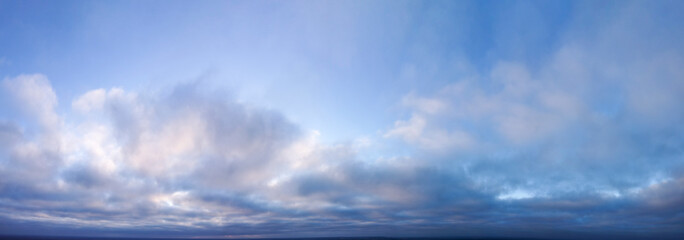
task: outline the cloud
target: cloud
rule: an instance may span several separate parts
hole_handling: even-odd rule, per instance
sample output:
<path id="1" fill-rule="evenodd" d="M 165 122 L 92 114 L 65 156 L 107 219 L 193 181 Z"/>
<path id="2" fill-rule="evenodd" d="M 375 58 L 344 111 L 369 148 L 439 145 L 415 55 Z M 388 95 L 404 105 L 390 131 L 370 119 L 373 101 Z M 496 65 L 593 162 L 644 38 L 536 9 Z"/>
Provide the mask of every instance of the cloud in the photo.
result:
<path id="1" fill-rule="evenodd" d="M 427 118 L 421 114 L 415 114 L 407 121 L 396 121 L 393 129 L 384 134 L 384 138 L 389 138 L 398 137 L 412 144 L 416 144 L 421 148 L 435 150 L 443 150 L 457 148 L 461 149 L 470 147 L 474 141 L 470 135 L 462 131 L 455 130 L 445 131 L 439 129 L 427 128 Z"/>
<path id="2" fill-rule="evenodd" d="M 298 134 L 298 130 L 277 113 L 256 109 L 211 97 L 204 97 L 194 85 L 182 85 L 164 97 L 146 97 L 115 88 L 109 90 L 99 89 L 88 92 L 75 100 L 72 105 L 75 111 L 83 114 L 83 121 L 67 123 L 54 136 L 62 145 L 54 149 L 24 133 L 15 125 L 2 123 L 3 156 L 2 171 L 4 177 L 0 185 L 3 200 L 3 209 L 13 209 L 6 217 L 17 220 L 95 227 L 108 225 L 134 228 L 136 224 L 143 226 L 154 224 L 165 218 L 173 225 L 185 225 L 187 219 L 172 221 L 166 217 L 189 214 L 198 214 L 209 209 L 223 208 L 192 194 L 200 194 L 205 191 L 215 191 L 223 194 L 263 186 L 276 167 L 275 154 L 285 149 Z M 7 80 L 4 87 L 18 93 L 13 95 L 18 103 L 45 126 L 61 121 L 55 113 L 56 97 L 45 77 L 38 75 Z M 239 210 L 255 204 L 245 202 L 242 206 L 232 201 L 230 208 Z M 17 209 L 19 201 L 31 204 L 31 209 Z M 43 216 L 34 215 L 33 207 L 47 211 Z M 43 133 L 52 133 L 53 129 L 41 128 Z M 122 221 L 108 219 L 116 214 Z M 67 199 L 54 198 L 61 195 Z M 201 222 L 186 223 L 192 225 Z"/>
<path id="3" fill-rule="evenodd" d="M 643 37 L 647 31 L 663 39 L 682 38 L 661 27 L 655 27 L 653 22 L 631 25 L 638 18 L 652 19 L 653 9 L 632 3 L 616 8 L 614 21 L 603 22 L 591 28 L 592 34 L 570 32 L 568 36 L 582 36 L 582 39 L 569 38 L 560 42 L 558 48 L 549 54 L 548 61 L 535 65 L 515 60 L 493 62 L 492 68 L 481 70 L 467 69 L 451 83 L 430 94 L 409 93 L 402 102 L 410 115 L 398 120 L 384 133 L 385 137 L 404 140 L 403 148 L 419 147 L 416 155 L 444 164 L 462 168 L 463 172 L 453 172 L 451 176 L 462 174 L 478 191 L 490 197 L 480 201 L 494 205 L 488 212 L 511 214 L 510 225 L 542 221 L 553 222 L 555 228 L 595 230 L 587 226 L 594 224 L 617 227 L 620 223 L 626 226 L 622 231 L 636 226 L 673 232 L 673 224 L 682 220 L 673 216 L 660 215 L 653 207 L 661 204 L 671 211 L 678 211 L 671 204 L 677 201 L 677 170 L 682 168 L 682 146 L 673 142 L 681 141 L 684 133 L 681 123 L 684 119 L 684 109 L 673 107 L 683 101 L 682 71 L 671 66 L 684 64 L 681 54 L 684 50 L 679 44 L 651 45 Z M 425 142 L 449 143 L 435 132 L 445 135 L 461 133 L 470 139 L 468 148 L 445 144 L 442 148 L 432 148 Z M 637 212 L 656 214 L 662 223 L 648 223 L 645 219 L 632 214 Z M 662 193 L 646 193 L 646 189 L 653 189 L 669 185 Z M 522 207 L 513 213 L 502 206 Z M 624 57 L 638 50 L 640 57 Z M 656 195 L 650 204 L 643 197 Z M 613 44 L 629 38 L 628 44 Z M 439 103 L 439 107 L 429 107 L 429 103 Z M 629 213 L 617 213 L 617 208 L 622 209 Z M 554 216 L 553 210 L 566 215 Z M 646 47 L 649 51 L 641 51 L 640 46 Z M 423 70 L 414 69 L 417 75 Z M 408 98 L 413 104 L 405 104 Z"/>
<path id="4" fill-rule="evenodd" d="M 278 113 L 226 100 L 223 95 L 194 84 L 185 84 L 157 97 L 115 89 L 90 91 L 75 99 L 72 106 L 82 119 L 76 122 L 64 122 L 58 136 L 62 146 L 57 153 L 49 150 L 13 123 L 0 124 L 0 140 L 3 144 L 0 168 L 4 177 L 0 183 L 2 221 L 9 223 L 24 222 L 37 227 L 86 235 L 90 232 L 160 236 L 179 233 L 171 229 L 182 229 L 187 236 L 248 235 L 257 233 L 273 236 L 294 235 L 289 229 L 307 229 L 296 236 L 314 236 L 322 230 L 327 236 L 355 229 L 363 234 L 425 236 L 437 229 L 436 237 L 445 234 L 475 235 L 483 229 L 495 229 L 508 236 L 530 236 L 521 230 L 533 223 L 538 233 L 565 231 L 576 234 L 579 228 L 592 236 L 606 231 L 592 228 L 597 224 L 631 226 L 635 224 L 666 233 L 675 233 L 679 217 L 666 210 L 676 209 L 679 179 L 665 173 L 659 178 L 650 171 L 634 175 L 634 167 L 617 167 L 618 162 L 591 163 L 583 159 L 556 159 L 568 150 L 557 145 L 559 130 L 539 138 L 557 141 L 538 147 L 535 137 L 519 143 L 502 136 L 504 150 L 481 154 L 489 147 L 445 149 L 425 147 L 416 155 L 403 157 L 384 157 L 370 161 L 359 158 L 359 149 L 353 144 L 322 144 L 317 140 L 318 132 L 302 130 Z M 452 84 L 435 96 L 446 104 L 443 112 L 417 112 L 404 128 L 416 127 L 416 131 L 396 131 L 386 136 L 415 141 L 440 139 L 426 133 L 437 132 L 438 126 L 428 126 L 448 119 L 472 116 L 493 121 L 488 110 L 465 115 L 456 110 L 450 95 L 466 89 Z M 569 114 L 589 111 L 574 106 L 562 95 L 549 104 L 574 108 Z M 516 87 L 514 98 L 528 98 L 520 92 L 537 93 Z M 612 177 L 602 176 L 608 169 L 622 173 Z M 29 233 L 25 228 L 12 228 L 6 232 Z M 575 152 L 575 156 L 594 156 L 590 148 L 587 153 Z M 649 224 L 641 213 L 659 220 Z M 676 158 L 677 150 L 661 155 Z M 654 183 L 643 184 L 649 176 Z M 625 146 L 641 143 L 627 141 Z M 498 131 L 497 125 L 492 125 L 492 132 Z M 650 169 L 663 170 L 654 164 Z M 469 93 L 485 91 L 475 88 Z M 616 208 L 628 209 L 616 213 Z"/>
<path id="5" fill-rule="evenodd" d="M 678 105 L 682 100 L 682 49 L 678 42 L 664 45 L 650 44 L 642 36 L 670 38 L 666 29 L 650 21 L 655 13 L 641 2 L 612 8 L 616 15 L 588 30 L 581 28 L 568 33 L 539 65 L 516 59 L 494 60 L 489 68 L 460 68 L 460 74 L 438 73 L 415 64 L 410 75 L 451 76 L 454 81 L 432 92 L 420 94 L 410 91 L 398 101 L 409 113 L 379 134 L 379 141 L 361 148 L 357 142 L 324 143 L 319 140 L 320 132 L 294 124 L 280 113 L 236 101 L 228 94 L 193 83 L 179 85 L 169 91 L 153 94 L 117 88 L 89 90 L 71 101 L 71 110 L 57 113 L 58 98 L 45 75 L 22 75 L 4 80 L 2 85 L 18 109 L 25 111 L 28 121 L 19 117 L 0 121 L 0 232 L 11 234 L 27 234 L 43 228 L 46 234 L 86 235 L 191 236 L 330 236 L 354 234 L 393 236 L 480 236 L 484 233 L 496 236 L 595 238 L 613 237 L 636 238 L 675 238 L 682 233 L 683 110 Z M 368 159 L 363 151 L 385 144 L 403 154 L 408 147 L 410 155 L 388 154 Z M 575 17 L 581 24 L 585 13 L 580 11 Z"/>
<path id="6" fill-rule="evenodd" d="M 54 109 L 57 104 L 57 98 L 50 84 L 45 76 L 38 74 L 32 75 L 21 75 L 14 78 L 3 80 L 3 86 L 9 94 L 13 95 L 18 102 L 23 106 L 22 110 L 35 117 L 43 127 L 50 129 L 58 127 L 59 123 L 59 116 L 55 113 Z"/>
<path id="7" fill-rule="evenodd" d="M 120 90 L 116 89 L 112 89 L 109 93 L 104 89 L 97 89 L 88 92 L 84 94 L 77 99 L 72 102 L 72 108 L 78 111 L 85 113 L 94 110 L 98 110 L 103 108 L 104 104 L 108 97 L 108 95 L 116 95 Z"/>
<path id="8" fill-rule="evenodd" d="M 447 110 L 447 104 L 446 104 L 438 99 L 427 98 L 423 98 L 415 96 L 415 94 L 409 94 L 402 99 L 402 103 L 404 106 L 412 108 L 424 113 L 429 114 L 436 114 L 441 113 Z"/>

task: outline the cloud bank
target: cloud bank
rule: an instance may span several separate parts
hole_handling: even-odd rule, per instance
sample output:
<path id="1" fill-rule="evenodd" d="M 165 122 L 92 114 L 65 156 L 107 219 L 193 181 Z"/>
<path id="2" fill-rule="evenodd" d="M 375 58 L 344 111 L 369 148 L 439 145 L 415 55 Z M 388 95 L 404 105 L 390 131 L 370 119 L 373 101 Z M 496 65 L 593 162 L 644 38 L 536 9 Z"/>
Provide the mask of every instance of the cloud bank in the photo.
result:
<path id="1" fill-rule="evenodd" d="M 383 135 L 388 139 L 398 138 L 419 150 L 412 156 L 390 156 L 369 161 L 359 158 L 359 149 L 352 144 L 324 145 L 317 141 L 317 132 L 303 130 L 272 110 L 265 110 L 228 100 L 220 92 L 207 90 L 195 84 L 180 85 L 162 96 L 143 95 L 116 88 L 91 90 L 72 101 L 69 119 L 55 111 L 56 97 L 45 75 L 24 75 L 3 80 L 3 86 L 32 123 L 3 122 L 0 128 L 1 154 L 0 213 L 6 233 L 29 233 L 35 227 L 86 235 L 94 231 L 115 235 L 198 236 L 273 236 L 362 235 L 469 236 L 495 229 L 503 236 L 520 235 L 574 234 L 578 236 L 600 236 L 607 233 L 667 237 L 679 234 L 684 206 L 681 126 L 673 124 L 651 124 L 652 119 L 640 112 L 639 102 L 624 106 L 618 115 L 590 108 L 592 98 L 578 98 L 579 93 L 557 81 L 551 86 L 518 63 L 500 63 L 489 76 L 469 78 L 452 84 L 430 97 L 409 94 L 400 102 L 412 111 L 410 119 L 400 120 Z M 682 113 L 651 110 L 650 114 L 666 114 L 674 119 L 656 119 L 676 124 Z M 492 81 L 499 85 L 490 90 L 480 89 L 474 81 Z M 557 61 L 566 61 L 563 49 Z"/>

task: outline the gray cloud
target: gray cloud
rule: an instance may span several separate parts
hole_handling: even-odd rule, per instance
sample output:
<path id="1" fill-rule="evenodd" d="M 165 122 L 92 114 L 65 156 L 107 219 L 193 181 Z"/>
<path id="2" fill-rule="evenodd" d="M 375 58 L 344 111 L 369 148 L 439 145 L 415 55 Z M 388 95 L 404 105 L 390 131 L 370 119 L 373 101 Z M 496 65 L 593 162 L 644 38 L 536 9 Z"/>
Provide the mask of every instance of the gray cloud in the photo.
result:
<path id="1" fill-rule="evenodd" d="M 317 232 L 343 235 L 352 230 L 362 235 L 417 236 L 477 235 L 495 228 L 503 236 L 575 236 L 594 237 L 625 232 L 675 234 L 681 222 L 681 181 L 676 172 L 664 172 L 661 178 L 648 178 L 664 165 L 641 168 L 649 171 L 636 171 L 634 166 L 619 166 L 620 161 L 606 160 L 592 164 L 589 160 L 555 161 L 553 157 L 568 149 L 559 147 L 579 138 L 558 139 L 507 153 L 482 154 L 478 151 L 463 153 L 431 149 L 410 157 L 397 157 L 370 161 L 360 159 L 356 148 L 350 144 L 326 145 L 316 142 L 314 133 L 307 134 L 277 113 L 227 101 L 196 85 L 180 85 L 164 97 L 144 96 L 115 89 L 101 91 L 104 99 L 82 113 L 85 121 L 60 129 L 60 141 L 66 143 L 56 155 L 34 143 L 41 137 L 25 135 L 16 124 L 2 123 L 3 156 L 0 214 L 9 225 L 20 223 L 51 229 L 48 233 L 70 232 L 87 235 L 95 232 L 113 235 L 128 234 L 158 236 L 181 234 L 206 236 L 244 234 L 317 236 Z M 628 138 L 616 144 L 645 147 L 620 153 L 624 156 L 648 155 L 676 159 L 680 153 L 673 135 L 648 133 L 646 137 Z M 30 233 L 26 228 L 7 229 L 7 233 Z M 682 167 L 675 162 L 662 159 L 655 163 Z M 592 156 L 579 152 L 577 156 Z M 606 175 L 617 170 L 620 174 Z"/>

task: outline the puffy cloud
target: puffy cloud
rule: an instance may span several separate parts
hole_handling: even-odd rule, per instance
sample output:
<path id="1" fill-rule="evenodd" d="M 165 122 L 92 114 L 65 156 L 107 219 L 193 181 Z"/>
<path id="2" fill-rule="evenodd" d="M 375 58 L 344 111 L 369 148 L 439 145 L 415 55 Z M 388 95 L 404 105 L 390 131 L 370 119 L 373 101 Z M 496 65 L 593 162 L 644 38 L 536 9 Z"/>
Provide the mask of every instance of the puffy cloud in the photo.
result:
<path id="1" fill-rule="evenodd" d="M 83 114 L 83 121 L 66 123 L 62 130 L 53 134 L 51 129 L 43 128 L 43 133 L 50 133 L 64 145 L 54 149 L 29 135 L 25 135 L 16 125 L 3 123 L 1 133 L 3 145 L 2 166 L 3 179 L 0 183 L 4 209 L 13 209 L 3 216 L 18 221 L 32 221 L 79 226 L 100 227 L 110 224 L 124 228 L 160 224 L 163 218 L 172 225 L 197 226 L 201 221 L 174 220 L 178 214 L 199 214 L 211 210 L 223 215 L 240 213 L 246 205 L 215 205 L 200 196 L 206 192 L 214 191 L 223 194 L 254 189 L 254 194 L 259 195 L 258 187 L 264 185 L 274 171 L 277 153 L 286 149 L 298 134 L 298 129 L 282 118 L 279 114 L 209 97 L 204 97 L 191 85 L 180 86 L 165 98 L 144 97 L 115 88 L 108 90 L 100 89 L 88 92 L 74 101 L 72 105 L 76 111 Z M 16 92 L 17 103 L 28 109 L 31 116 L 45 123 L 61 121 L 54 112 L 56 97 L 45 77 L 23 77 L 7 80 L 6 88 Z M 19 201 L 30 204 L 31 209 L 17 209 Z M 44 215 L 35 215 L 34 209 L 44 209 Z M 33 98 L 37 94 L 48 94 L 47 98 Z M 112 216 L 118 216 L 123 220 L 111 220 Z"/>
<path id="2" fill-rule="evenodd" d="M 33 196 L 49 196 L 53 186 L 50 181 L 55 175 L 54 169 L 62 164 L 61 147 L 61 120 L 55 111 L 57 100 L 56 96 L 46 77 L 37 74 L 35 75 L 22 75 L 15 78 L 5 79 L 2 83 L 3 91 L 13 98 L 20 107 L 16 108 L 24 112 L 32 122 L 24 126 L 9 122 L 0 123 L 0 136 L 3 143 L 0 147 L 0 175 L 4 175 L 0 182 L 0 191 L 4 195 L 10 193 L 11 197 L 18 199 L 29 198 Z M 33 123 L 39 126 L 37 132 L 28 135 L 23 127 L 30 127 Z"/>
<path id="3" fill-rule="evenodd" d="M 104 89 L 97 89 L 88 92 L 84 94 L 77 99 L 72 102 L 72 108 L 81 112 L 88 112 L 92 110 L 97 110 L 103 108 L 104 104 L 107 99 L 108 95 L 112 95 L 116 94 L 117 90 L 113 90 L 108 92 Z"/>
<path id="4" fill-rule="evenodd" d="M 42 127 L 49 129 L 59 127 L 59 116 L 55 113 L 54 109 L 57 104 L 57 98 L 50 84 L 45 76 L 38 74 L 34 74 L 32 75 L 21 75 L 15 78 L 7 79 L 3 80 L 3 87 L 5 88 L 6 92 L 14 96 L 17 102 L 23 107 L 22 110 L 31 115 L 40 123 Z"/>
<path id="5" fill-rule="evenodd" d="M 385 137 L 400 137 L 423 148 L 415 155 L 404 157 L 382 157 L 370 161 L 361 159 L 355 143 L 323 144 L 317 140 L 318 131 L 303 131 L 276 112 L 233 102 L 194 84 L 185 84 L 161 96 L 143 95 L 116 89 L 90 91 L 75 99 L 72 106 L 83 118 L 77 122 L 65 122 L 57 135 L 62 147 L 54 151 L 39 143 L 41 136 L 26 135 L 19 126 L 9 123 L 0 124 L 0 140 L 3 144 L 0 170 L 4 177 L 0 183 L 2 221 L 9 226 L 17 222 L 25 222 L 37 227 L 81 234 L 91 231 L 158 236 L 175 233 L 172 229 L 184 229 L 184 234 L 207 236 L 265 234 L 269 236 L 294 235 L 286 229 L 309 229 L 297 236 L 312 236 L 321 231 L 327 235 L 355 229 L 365 234 L 396 235 L 430 235 L 429 229 L 438 229 L 439 234 L 477 234 L 478 229 L 498 229 L 503 235 L 530 236 L 515 229 L 527 229 L 532 222 L 546 234 L 567 231 L 578 235 L 578 229 L 595 234 L 606 231 L 591 228 L 596 224 L 611 226 L 636 224 L 674 234 L 678 216 L 664 210 L 677 208 L 679 179 L 662 170 L 665 163 L 681 167 L 677 162 L 661 160 L 642 173 L 630 174 L 642 166 L 621 166 L 619 161 L 608 161 L 615 156 L 638 156 L 640 149 L 625 152 L 619 149 L 645 143 L 634 140 L 602 145 L 591 142 L 583 143 L 597 148 L 573 148 L 568 144 L 581 138 L 562 130 L 583 117 L 558 120 L 558 129 L 518 141 L 512 140 L 494 123 L 490 132 L 502 135 L 496 152 L 487 141 L 469 142 L 478 148 L 464 148 L 449 138 L 456 132 L 473 130 L 445 125 L 448 130 L 444 138 L 438 136 L 441 125 L 454 117 L 457 122 L 468 116 L 493 122 L 507 118 L 491 115 L 516 113 L 463 108 L 454 104 L 453 97 L 481 99 L 476 104 L 502 109 L 491 103 L 521 105 L 514 101 L 499 101 L 504 96 L 514 99 L 539 99 L 530 111 L 550 111 L 554 106 L 571 111 L 552 110 L 564 114 L 588 114 L 587 106 L 578 107 L 571 93 L 550 96 L 523 86 L 504 88 L 493 94 L 469 85 L 449 85 L 435 97 L 445 104 L 439 111 L 421 111 L 422 106 L 406 105 L 417 109 L 410 121 L 398 123 Z M 676 140 L 670 140 L 670 149 L 660 157 L 678 159 Z M 613 138 L 620 128 L 597 133 L 597 138 Z M 647 214 L 661 222 L 649 223 L 637 214 Z M 7 232 L 28 233 L 24 228 L 12 228 Z M 621 172 L 614 176 L 601 176 L 609 170 Z M 651 136 L 653 144 L 659 144 L 661 137 Z M 618 221 L 604 216 L 613 216 L 632 220 Z M 627 207 L 628 211 L 614 213 L 617 207 Z M 563 159 L 569 154 L 580 159 Z M 536 141 L 553 139 L 544 145 Z M 467 114 L 456 109 L 473 111 Z M 599 152 L 610 147 L 609 153 Z"/>

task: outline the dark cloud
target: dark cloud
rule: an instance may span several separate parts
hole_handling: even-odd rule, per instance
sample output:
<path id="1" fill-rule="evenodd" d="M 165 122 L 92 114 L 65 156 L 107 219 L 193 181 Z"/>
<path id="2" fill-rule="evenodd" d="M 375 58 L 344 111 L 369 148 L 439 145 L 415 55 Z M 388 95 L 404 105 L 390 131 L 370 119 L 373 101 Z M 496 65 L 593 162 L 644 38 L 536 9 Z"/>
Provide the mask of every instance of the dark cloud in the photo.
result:
<path id="1" fill-rule="evenodd" d="M 71 184 L 75 184 L 87 188 L 89 188 L 108 183 L 108 179 L 97 169 L 91 166 L 84 164 L 75 164 L 70 166 L 62 171 L 62 179 L 66 181 Z"/>

